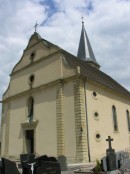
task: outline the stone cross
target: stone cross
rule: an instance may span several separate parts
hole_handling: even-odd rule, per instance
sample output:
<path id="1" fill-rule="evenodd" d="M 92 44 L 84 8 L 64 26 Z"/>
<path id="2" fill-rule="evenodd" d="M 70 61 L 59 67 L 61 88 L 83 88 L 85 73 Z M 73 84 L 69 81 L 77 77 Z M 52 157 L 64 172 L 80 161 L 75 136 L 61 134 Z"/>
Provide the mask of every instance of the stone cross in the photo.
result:
<path id="1" fill-rule="evenodd" d="M 84 23 L 84 17 L 82 15 L 81 20 L 82 18 L 82 23 Z"/>
<path id="2" fill-rule="evenodd" d="M 111 142 L 112 141 L 114 140 L 110 137 L 112 136 L 108 136 L 108 139 L 105 140 L 108 141 L 109 147 L 109 149 L 112 149 Z"/>

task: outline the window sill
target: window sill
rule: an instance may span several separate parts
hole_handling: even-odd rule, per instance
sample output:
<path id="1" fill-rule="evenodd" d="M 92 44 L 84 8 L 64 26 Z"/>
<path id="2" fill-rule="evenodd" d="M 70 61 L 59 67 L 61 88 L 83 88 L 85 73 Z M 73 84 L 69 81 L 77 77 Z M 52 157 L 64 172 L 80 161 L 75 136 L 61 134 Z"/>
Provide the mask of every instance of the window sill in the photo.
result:
<path id="1" fill-rule="evenodd" d="M 119 133 L 119 131 L 113 131 L 113 133 Z"/>
<path id="2" fill-rule="evenodd" d="M 32 129 L 36 128 L 37 124 L 38 124 L 38 120 L 34 120 L 30 121 L 26 120 L 28 121 L 21 123 L 21 127 L 25 129 L 26 129 L 30 128 L 28 129 L 32 128 Z"/>

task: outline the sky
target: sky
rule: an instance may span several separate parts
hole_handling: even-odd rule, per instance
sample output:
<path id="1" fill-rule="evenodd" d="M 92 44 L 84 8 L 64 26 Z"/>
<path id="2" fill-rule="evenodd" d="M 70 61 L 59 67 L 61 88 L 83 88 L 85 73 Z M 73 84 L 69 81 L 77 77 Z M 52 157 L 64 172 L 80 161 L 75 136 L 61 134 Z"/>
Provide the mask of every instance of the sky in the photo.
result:
<path id="1" fill-rule="evenodd" d="M 38 25 L 37 30 L 41 37 L 59 46 L 65 50 L 75 55 L 77 55 L 78 46 L 81 32 L 82 22 L 81 17 L 84 16 L 84 24 L 92 47 L 97 61 L 101 66 L 101 70 L 110 76 L 118 82 L 128 90 L 130 91 L 130 0 L 0 0 L 0 102 L 2 99 L 2 94 L 4 93 L 8 86 L 10 78 L 9 74 L 10 74 L 14 66 L 19 60 L 23 54 L 23 50 L 26 48 L 29 39 L 34 32 L 34 26 L 37 20 Z"/>

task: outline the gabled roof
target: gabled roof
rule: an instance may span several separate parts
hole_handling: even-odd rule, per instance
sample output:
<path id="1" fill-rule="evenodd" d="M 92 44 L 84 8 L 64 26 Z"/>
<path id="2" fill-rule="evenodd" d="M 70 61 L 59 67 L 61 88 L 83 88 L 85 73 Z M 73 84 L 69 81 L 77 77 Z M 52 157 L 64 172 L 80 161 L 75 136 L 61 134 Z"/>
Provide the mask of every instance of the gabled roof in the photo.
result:
<path id="1" fill-rule="evenodd" d="M 127 96 L 125 97 L 130 97 L 130 92 L 127 90 L 117 82 L 109 76 L 100 70 L 95 68 L 88 64 L 88 62 L 83 61 L 75 56 L 63 50 L 62 51 L 62 52 L 65 56 L 65 58 L 67 62 L 67 63 L 76 68 L 78 66 L 80 67 L 80 71 L 81 75 L 82 75 L 88 79 L 89 79 L 96 82 L 113 90 L 118 93 Z"/>
<path id="2" fill-rule="evenodd" d="M 38 42 L 42 42 L 49 47 L 53 46 L 59 48 L 57 45 L 55 45 L 52 43 L 42 38 L 39 34 L 40 33 L 34 32 L 31 36 L 28 43 L 27 48 L 26 46 L 25 50 L 31 47 L 36 44 L 38 44 Z"/>
<path id="3" fill-rule="evenodd" d="M 118 93 L 127 96 L 125 97 L 130 97 L 130 92 L 113 79 L 109 76 L 100 70 L 94 67 L 89 64 L 91 62 L 98 67 L 100 67 L 96 60 L 92 49 L 84 27 L 84 23 L 82 21 L 82 30 L 79 47 L 79 51 L 78 52 L 80 56 L 80 50 L 81 51 L 83 51 L 82 48 L 83 49 L 85 49 L 84 52 L 86 57 L 84 58 L 88 58 L 87 61 L 83 61 L 85 60 L 80 57 L 80 59 L 78 55 L 77 57 L 71 54 L 57 46 L 46 40 L 41 38 L 44 43 L 45 41 L 48 45 L 56 47 L 65 55 L 65 60 L 66 58 L 67 63 L 76 68 L 78 66 L 80 67 L 80 71 L 81 75 L 82 75 L 88 79 L 89 79 L 96 82 L 113 90 Z M 81 56 L 83 56 L 83 52 L 81 54 Z M 81 44 L 85 44 L 85 46 L 84 46 Z M 83 48 L 81 47 L 83 46 Z"/>
<path id="4" fill-rule="evenodd" d="M 89 40 L 84 26 L 84 22 L 82 22 L 82 29 L 80 39 L 79 46 L 78 50 L 77 57 L 82 60 L 93 63 L 95 66 L 99 68 L 100 66 L 97 62 L 92 49 L 91 45 Z"/>
<path id="5" fill-rule="evenodd" d="M 96 82 L 113 90 L 118 93 L 130 98 L 130 92 L 127 90 L 113 79 L 100 70 L 90 65 L 88 61 L 85 61 L 71 54 L 57 46 L 46 40 L 40 37 L 38 33 L 33 33 L 35 34 L 31 36 L 34 37 L 39 38 L 41 42 L 43 42 L 49 46 L 50 47 L 56 47 L 57 49 L 57 51 L 59 51 L 64 54 L 66 60 L 68 64 L 75 68 L 78 66 L 80 67 L 80 74 L 88 79 L 89 79 Z M 28 46 L 29 46 L 28 44 L 27 48 L 28 50 Z"/>

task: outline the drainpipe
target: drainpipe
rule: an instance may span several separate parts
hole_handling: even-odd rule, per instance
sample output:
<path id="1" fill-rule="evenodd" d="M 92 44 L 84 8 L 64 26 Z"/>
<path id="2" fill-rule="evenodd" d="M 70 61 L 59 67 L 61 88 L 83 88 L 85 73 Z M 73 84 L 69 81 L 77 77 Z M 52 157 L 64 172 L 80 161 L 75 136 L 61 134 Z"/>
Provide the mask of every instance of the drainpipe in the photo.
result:
<path id="1" fill-rule="evenodd" d="M 85 99 L 85 103 L 86 117 L 86 122 L 87 132 L 87 136 L 88 150 L 88 156 L 89 162 L 91 162 L 90 151 L 89 137 L 89 133 L 88 124 L 88 120 L 87 107 L 87 103 L 86 92 L 86 88 L 85 79 L 84 81 L 84 91 Z"/>

